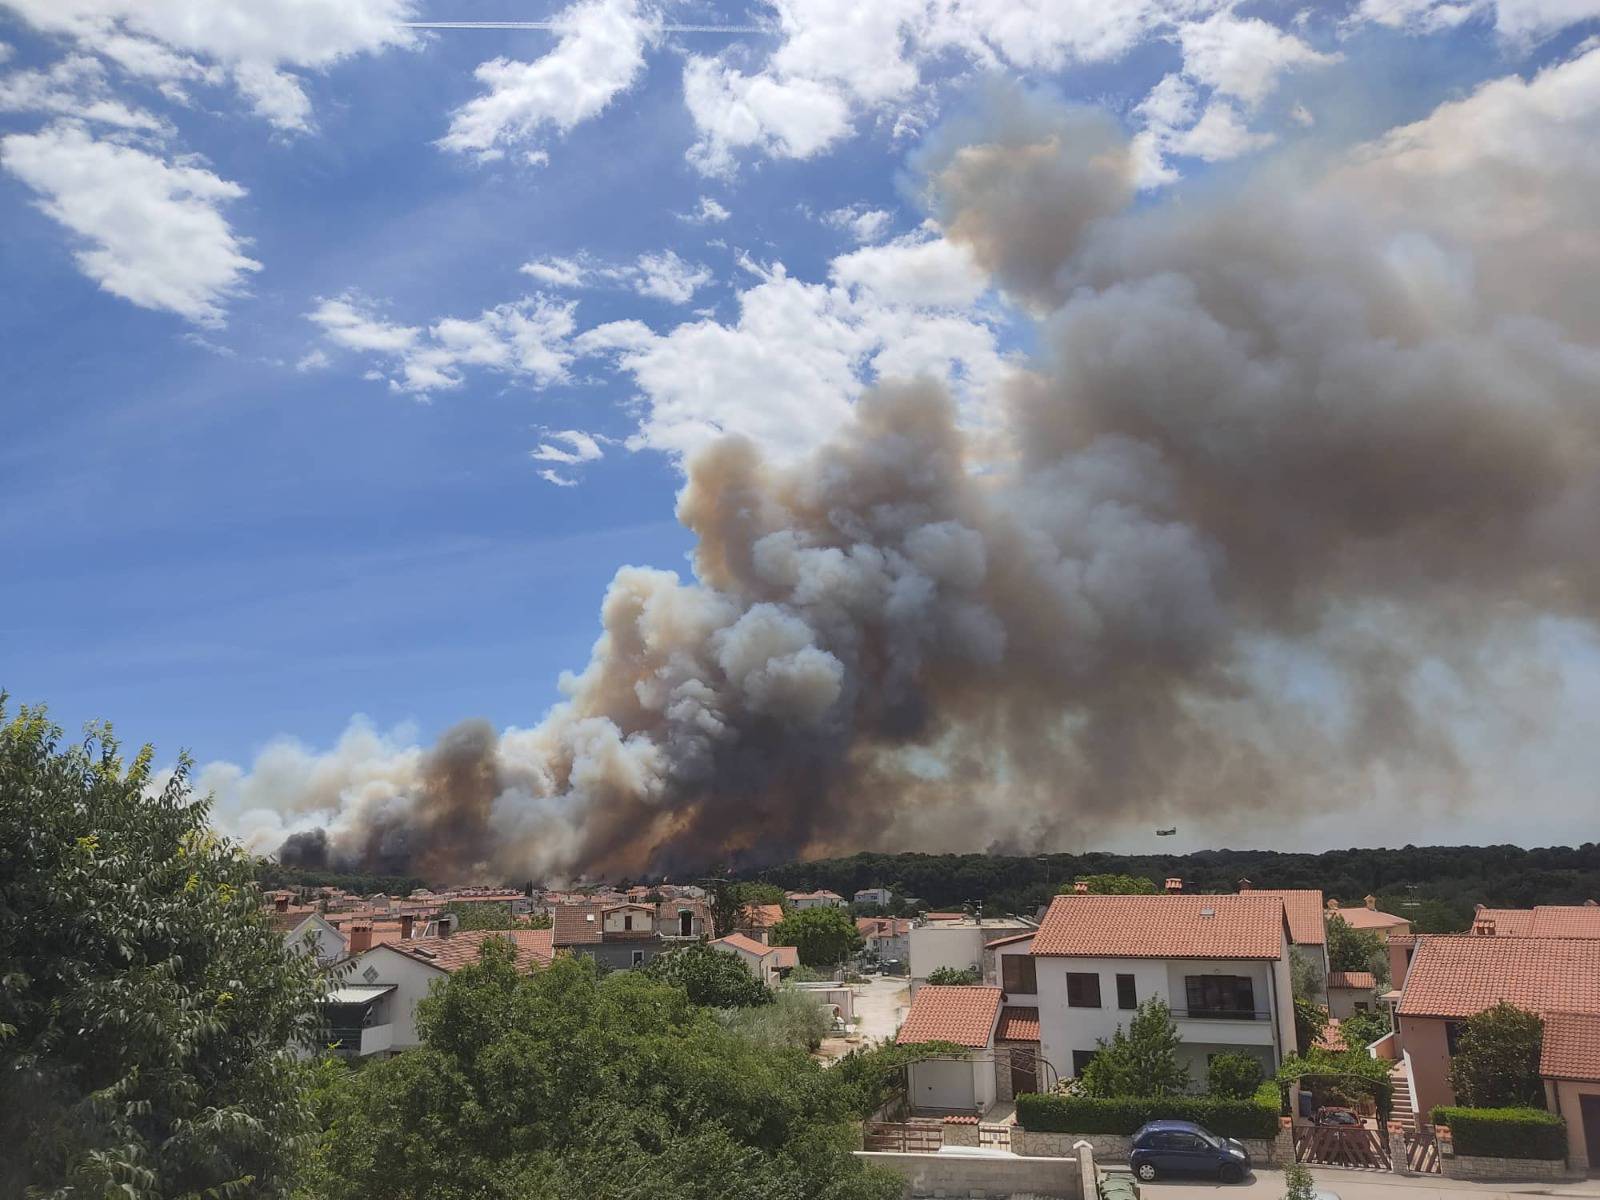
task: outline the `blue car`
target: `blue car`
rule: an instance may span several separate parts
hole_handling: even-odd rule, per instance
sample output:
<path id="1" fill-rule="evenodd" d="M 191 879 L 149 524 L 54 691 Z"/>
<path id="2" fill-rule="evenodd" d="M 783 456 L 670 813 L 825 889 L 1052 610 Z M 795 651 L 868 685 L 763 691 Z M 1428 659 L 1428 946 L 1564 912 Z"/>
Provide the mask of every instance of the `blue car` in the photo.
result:
<path id="1" fill-rule="evenodd" d="M 1150 1181 L 1168 1175 L 1210 1175 L 1228 1183 L 1242 1181 L 1251 1170 L 1250 1158 L 1244 1146 L 1235 1139 L 1218 1137 L 1194 1122 L 1174 1120 L 1148 1122 L 1133 1134 L 1130 1165 L 1134 1174 L 1140 1181 Z"/>

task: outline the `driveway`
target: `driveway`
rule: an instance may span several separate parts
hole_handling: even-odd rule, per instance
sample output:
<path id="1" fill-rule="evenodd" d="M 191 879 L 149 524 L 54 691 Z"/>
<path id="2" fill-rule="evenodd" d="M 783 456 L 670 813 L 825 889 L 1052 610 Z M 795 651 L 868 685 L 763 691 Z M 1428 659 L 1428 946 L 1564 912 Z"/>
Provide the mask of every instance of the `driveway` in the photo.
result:
<path id="1" fill-rule="evenodd" d="M 854 1049 L 875 1044 L 894 1035 L 903 1021 L 909 1005 L 908 983 L 904 977 L 883 977 L 873 976 L 866 983 L 853 985 L 856 1026 L 853 1033 L 845 1037 L 829 1038 L 824 1041 L 819 1056 L 827 1061 L 834 1061 Z"/>
<path id="2" fill-rule="evenodd" d="M 1531 1195 L 1566 1197 L 1600 1197 L 1600 1178 L 1570 1183 L 1504 1183 L 1445 1180 L 1438 1176 L 1403 1176 L 1385 1172 L 1310 1167 L 1318 1192 L 1335 1194 L 1340 1200 L 1490 1200 Z M 1286 1192 L 1282 1170 L 1257 1169 L 1251 1179 L 1241 1184 L 1225 1185 L 1208 1181 L 1160 1181 L 1141 1185 L 1142 1200 L 1282 1200 Z"/>

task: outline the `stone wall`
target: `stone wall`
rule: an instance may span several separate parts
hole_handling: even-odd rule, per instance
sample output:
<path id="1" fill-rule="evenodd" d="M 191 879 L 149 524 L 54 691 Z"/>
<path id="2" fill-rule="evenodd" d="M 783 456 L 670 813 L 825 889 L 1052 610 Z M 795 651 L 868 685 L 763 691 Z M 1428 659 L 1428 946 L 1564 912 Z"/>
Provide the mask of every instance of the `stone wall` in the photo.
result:
<path id="1" fill-rule="evenodd" d="M 1040 1158 L 1017 1155 L 963 1154 L 958 1151 L 945 1151 L 937 1154 L 857 1151 L 855 1156 L 867 1164 L 894 1171 L 906 1180 L 906 1200 L 918 1200 L 939 1196 L 956 1196 L 968 1200 L 1083 1200 L 1078 1163 L 1074 1158 Z"/>
<path id="2" fill-rule="evenodd" d="M 1072 1155 L 1074 1144 L 1082 1140 L 1090 1145 L 1097 1160 L 1123 1163 L 1128 1161 L 1131 1151 L 1131 1136 L 1097 1133 L 1056 1133 L 1029 1131 L 1017 1127 L 1012 1130 L 1012 1148 L 1019 1154 L 1042 1155 Z M 1294 1161 L 1292 1134 L 1287 1125 L 1281 1125 L 1279 1135 L 1273 1139 L 1239 1139 L 1250 1155 L 1252 1163 L 1259 1166 L 1278 1166 Z"/>
<path id="3" fill-rule="evenodd" d="M 1441 1173 L 1445 1178 L 1475 1180 L 1516 1180 L 1520 1181 L 1563 1180 L 1575 1177 L 1564 1160 L 1552 1160 L 1442 1154 L 1440 1159 Z"/>

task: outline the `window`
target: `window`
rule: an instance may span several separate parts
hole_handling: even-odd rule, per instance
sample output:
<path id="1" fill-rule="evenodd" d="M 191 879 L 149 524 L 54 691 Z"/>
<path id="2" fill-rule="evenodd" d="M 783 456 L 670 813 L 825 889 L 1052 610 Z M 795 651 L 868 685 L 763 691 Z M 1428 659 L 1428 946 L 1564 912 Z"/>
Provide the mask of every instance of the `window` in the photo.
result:
<path id="1" fill-rule="evenodd" d="M 631 931 L 634 929 L 633 916 L 632 914 L 624 914 L 624 931 Z"/>
<path id="2" fill-rule="evenodd" d="M 1075 1077 L 1080 1076 L 1098 1052 L 1094 1050 L 1072 1050 L 1073 1073 Z"/>
<path id="3" fill-rule="evenodd" d="M 1024 954 L 1001 955 L 1001 966 L 1002 988 L 1007 993 L 1033 994 L 1037 992 L 1036 973 L 1036 962 L 1031 956 Z"/>
<path id="4" fill-rule="evenodd" d="M 1255 1014 L 1252 980 L 1248 977 L 1225 975 L 1186 977 L 1187 1015 L 1191 1017 L 1213 1017 L 1251 1019 Z"/>
<path id="5" fill-rule="evenodd" d="M 1370 1005 L 1364 1001 L 1356 1001 L 1354 1004 L 1355 1011 L 1364 1013 L 1370 1011 Z"/>
<path id="6" fill-rule="evenodd" d="M 1446 1023 L 1445 1030 L 1448 1054 L 1452 1057 L 1457 1054 L 1459 1040 L 1463 1033 L 1465 1028 L 1464 1022 L 1451 1021 Z"/>
<path id="7" fill-rule="evenodd" d="M 1136 1009 L 1138 1004 L 1136 991 L 1135 976 L 1131 974 L 1118 974 L 1116 978 L 1119 1009 L 1131 1010 Z"/>
<path id="8" fill-rule="evenodd" d="M 635 967 L 641 966 L 644 961 L 644 952 L 639 950 L 632 951 L 631 961 L 631 965 Z"/>
<path id="9" fill-rule="evenodd" d="M 1066 976 L 1069 1007 L 1101 1007 L 1100 980 L 1098 974 L 1069 972 Z"/>

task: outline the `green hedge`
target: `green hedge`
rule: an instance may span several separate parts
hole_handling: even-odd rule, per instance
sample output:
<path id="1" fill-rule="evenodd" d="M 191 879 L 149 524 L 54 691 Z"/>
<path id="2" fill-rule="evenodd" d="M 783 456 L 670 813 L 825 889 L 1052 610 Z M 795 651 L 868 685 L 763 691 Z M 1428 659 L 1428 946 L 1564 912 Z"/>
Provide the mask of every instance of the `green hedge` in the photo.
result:
<path id="1" fill-rule="evenodd" d="M 1167 1119 L 1195 1121 L 1216 1135 L 1240 1138 L 1273 1138 L 1278 1130 L 1278 1108 L 1275 1096 L 1272 1103 L 1197 1096 L 1179 1096 L 1160 1098 L 1119 1097 L 1106 1099 L 1048 1094 L 1024 1094 L 1016 1097 L 1017 1121 L 1025 1130 L 1043 1132 L 1131 1134 L 1149 1121 Z"/>
<path id="2" fill-rule="evenodd" d="M 1449 1127 L 1456 1152 L 1461 1155 L 1526 1159 L 1566 1159 L 1568 1142 L 1565 1121 L 1559 1116 L 1542 1110 L 1529 1108 L 1475 1108 L 1440 1106 L 1432 1111 L 1432 1123 Z"/>

